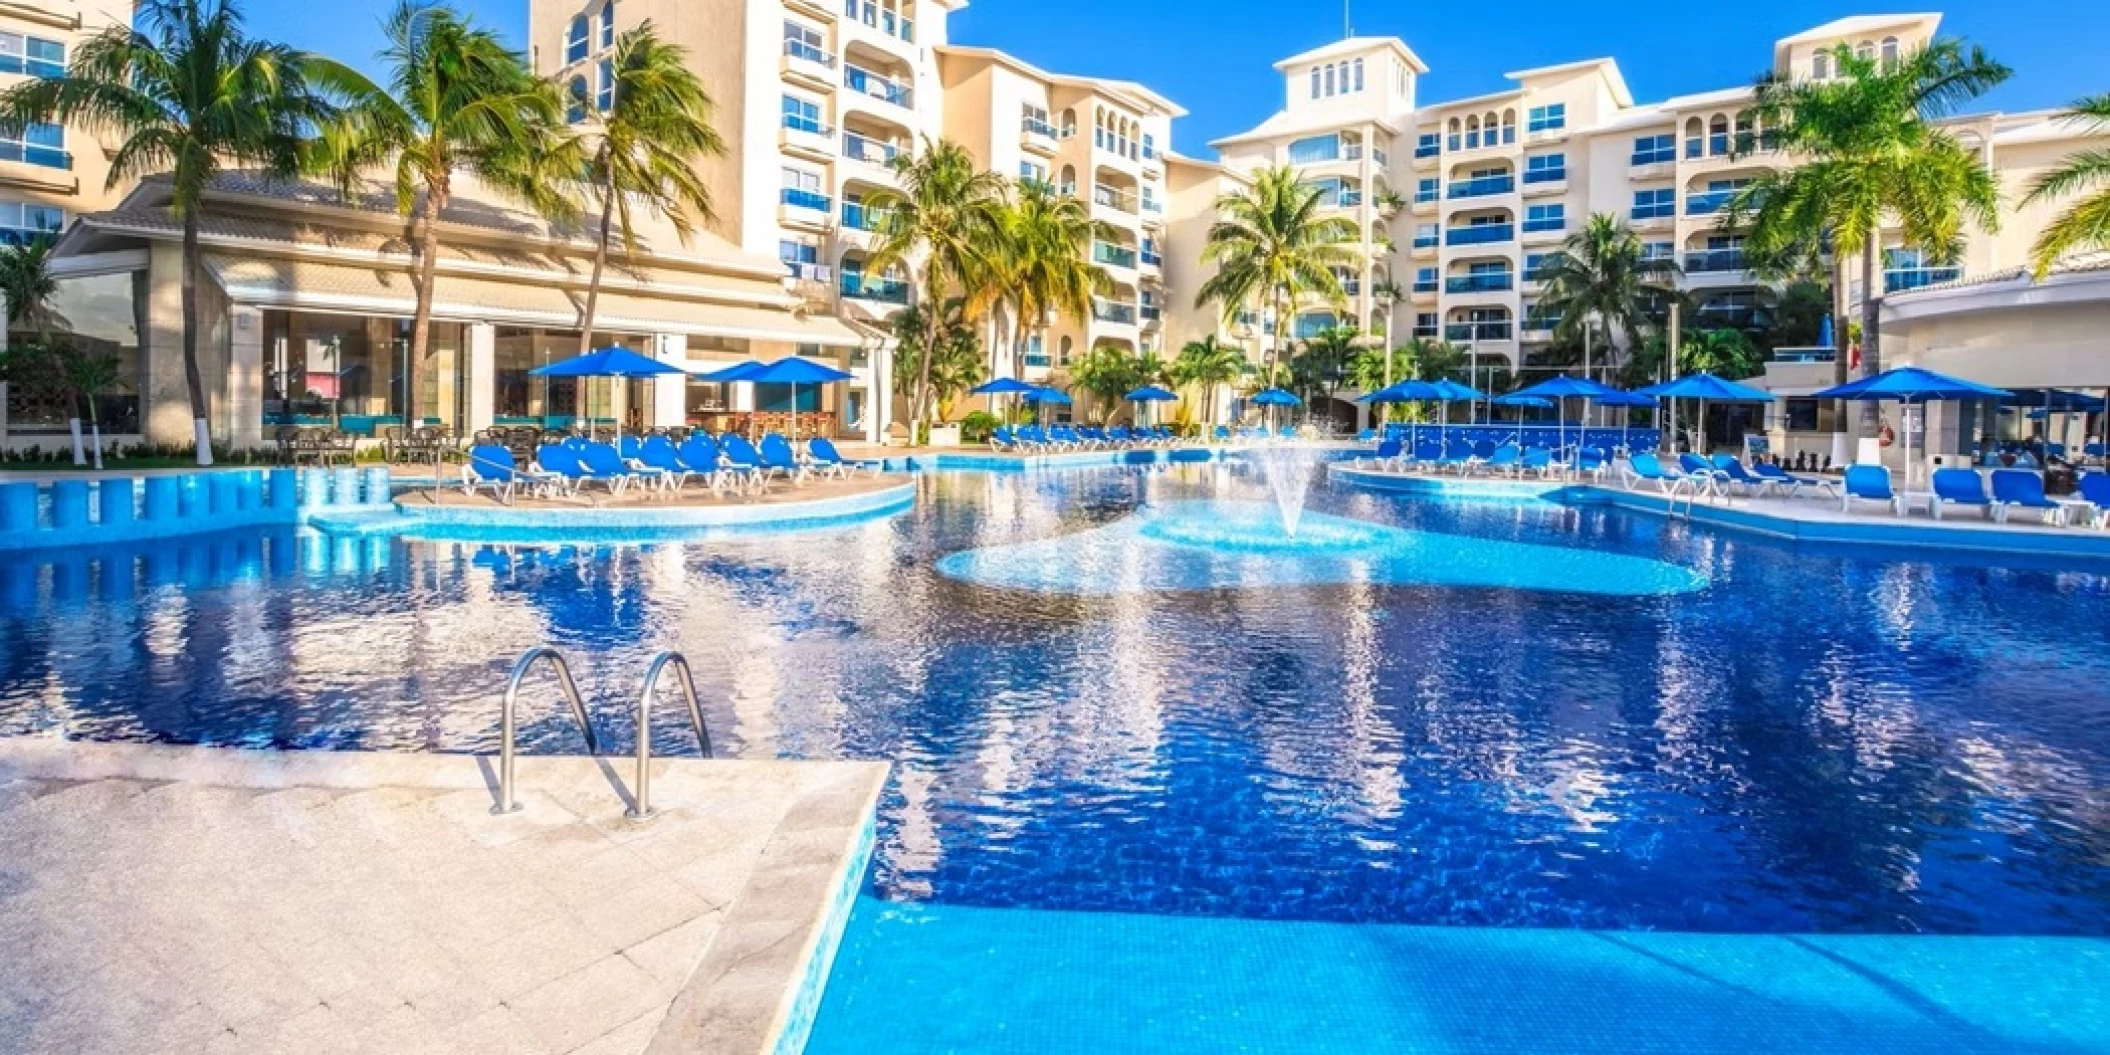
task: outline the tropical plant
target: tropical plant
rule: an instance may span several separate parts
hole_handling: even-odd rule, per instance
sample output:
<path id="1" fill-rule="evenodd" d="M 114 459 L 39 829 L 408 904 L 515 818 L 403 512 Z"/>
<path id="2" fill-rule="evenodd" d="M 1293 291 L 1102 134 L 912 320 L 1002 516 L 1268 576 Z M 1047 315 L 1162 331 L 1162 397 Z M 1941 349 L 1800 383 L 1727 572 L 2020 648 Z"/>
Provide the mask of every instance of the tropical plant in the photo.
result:
<path id="1" fill-rule="evenodd" d="M 1879 261 L 1886 222 L 1896 225 L 1906 245 L 1920 247 L 1939 263 L 1960 255 L 1966 223 L 1997 230 L 1998 185 L 1982 156 L 1936 122 L 2008 78 L 2010 71 L 1976 48 L 1941 39 L 1922 49 L 1893 60 L 1860 55 L 1843 43 L 1831 53 L 1836 77 L 1805 81 L 1774 73 L 1757 82 L 1751 116 L 1764 135 L 1737 149 L 1760 145 L 1785 151 L 1795 163 L 1760 174 L 1727 201 L 1720 222 L 1724 229 L 1748 228 L 1746 249 L 1760 258 L 1800 255 L 1827 241 L 1835 255 L 1834 296 L 1844 299 L 1846 261 L 1859 256 L 1863 334 L 1862 374 L 1881 372 L 1878 320 L 1882 295 Z M 1864 403 L 1863 428 L 1872 432 L 1877 410 Z M 1835 379 L 1845 381 L 1847 359 L 1840 356 Z"/>
<path id="2" fill-rule="evenodd" d="M 534 77 L 519 54 L 507 48 L 496 33 L 436 0 L 400 0 L 383 24 L 385 45 L 379 56 L 386 88 L 335 62 L 322 67 L 342 101 L 341 114 L 310 144 L 306 161 L 311 170 L 330 176 L 347 200 L 360 194 L 365 173 L 378 165 L 389 168 L 396 210 L 412 222 L 414 313 L 408 371 L 411 391 L 417 392 L 428 354 L 442 216 L 453 198 L 457 179 L 464 174 L 558 222 L 571 218 L 585 160 L 578 139 L 563 132 L 564 96 L 554 83 Z"/>
<path id="3" fill-rule="evenodd" d="M 1743 331 L 1731 328 L 1687 330 L 1681 337 L 1679 349 L 1680 375 L 1705 372 L 1730 380 L 1751 377 L 1763 372 L 1763 356 Z"/>
<path id="4" fill-rule="evenodd" d="M 2080 249 L 2110 248 L 2110 148 L 2096 146 L 2074 154 L 2061 165 L 2043 174 L 2032 184 L 2023 204 L 2033 204 L 2079 194 L 2083 196 L 2046 224 L 2032 248 L 2032 265 L 2035 276 L 2041 280 L 2059 257 Z M 2110 130 L 2110 92 L 2081 99 L 2060 116 L 2066 122 L 2076 124 L 2091 134 Z"/>
<path id="5" fill-rule="evenodd" d="M 1347 218 L 1323 216 L 1322 187 L 1302 182 L 1294 169 L 1286 165 L 1259 170 L 1250 188 L 1221 196 L 1215 204 L 1219 217 L 1207 232 L 1202 258 L 1216 270 L 1198 289 L 1195 305 L 1219 304 L 1227 323 L 1250 304 L 1269 303 L 1276 321 L 1274 341 L 1262 370 L 1270 375 L 1282 356 L 1289 328 L 1290 310 L 1301 296 L 1316 295 L 1333 304 L 1345 303 L 1342 285 L 1333 268 L 1360 266 L 1360 228 Z"/>
<path id="6" fill-rule="evenodd" d="M 1671 279 L 1680 271 L 1675 260 L 1649 257 L 1639 236 L 1625 222 L 1611 214 L 1597 213 L 1542 262 L 1537 276 L 1545 284 L 1537 308 L 1560 318 L 1553 331 L 1557 338 L 1581 341 L 1583 375 L 1592 375 L 1593 334 L 1602 326 L 1609 347 L 1614 337 L 1623 336 L 1628 347 L 1638 346 L 1646 329 L 1655 324 L 1649 313 L 1651 306 L 1672 295 Z"/>
<path id="7" fill-rule="evenodd" d="M 103 452 L 95 397 L 106 392 L 120 391 L 129 387 L 119 357 L 106 352 L 62 343 L 52 347 L 58 375 L 76 411 L 75 435 L 77 440 L 78 408 L 85 406 L 91 431 L 94 469 L 103 469 Z"/>
<path id="8" fill-rule="evenodd" d="M 1443 340 L 1417 337 L 1394 349 L 1396 376 L 1407 376 L 1430 381 L 1442 379 L 1462 380 L 1466 375 L 1469 356 L 1465 349 Z"/>
<path id="9" fill-rule="evenodd" d="M 1353 325 L 1330 327 L 1320 331 L 1304 341 L 1298 353 L 1290 361 L 1292 385 L 1308 406 L 1315 404 L 1319 395 L 1331 396 L 1348 376 L 1349 364 L 1358 351 L 1359 330 Z"/>
<path id="10" fill-rule="evenodd" d="M 0 246 L 0 298 L 4 298 L 6 322 L 8 329 L 24 324 L 42 332 L 48 329 L 48 300 L 57 292 L 57 283 L 50 270 L 48 257 L 53 242 L 48 238 L 36 238 L 24 242 Z"/>
<path id="11" fill-rule="evenodd" d="M 1124 394 L 1150 381 L 1152 376 L 1152 364 L 1116 345 L 1102 344 L 1096 346 L 1071 368 L 1071 376 L 1076 386 L 1092 394 L 1094 414 L 1099 421 L 1110 421 Z"/>
<path id="12" fill-rule="evenodd" d="M 723 153 L 724 144 L 710 122 L 712 103 L 685 50 L 660 38 L 649 19 L 619 36 L 611 59 L 612 91 L 607 109 L 598 111 L 581 78 L 569 88 L 571 113 L 589 115 L 586 122 L 587 178 L 598 199 L 599 219 L 592 270 L 580 316 L 579 354 L 591 352 L 597 302 L 613 236 L 619 232 L 626 258 L 638 250 L 633 217 L 640 208 L 652 217 L 664 217 L 685 245 L 696 225 L 715 219 L 710 191 L 696 171 L 702 159 Z"/>
<path id="13" fill-rule="evenodd" d="M 988 288 L 987 273 L 992 270 L 1004 197 L 1004 180 L 996 174 L 978 169 L 970 153 L 951 139 L 935 142 L 925 137 L 921 151 L 898 154 L 890 164 L 901 189 L 881 189 L 865 195 L 867 212 L 879 217 L 877 239 L 865 265 L 872 272 L 883 273 L 898 268 L 920 268 L 924 302 L 937 303 L 953 288 L 975 290 Z M 932 330 L 914 345 L 917 365 L 911 403 L 912 432 L 918 432 L 929 407 L 933 352 L 942 345 L 935 331 L 943 312 L 918 315 Z"/>
<path id="14" fill-rule="evenodd" d="M 955 398 L 984 379 L 986 356 L 972 324 L 965 315 L 966 301 L 956 296 L 939 301 L 923 302 L 897 311 L 890 320 L 899 353 L 929 362 L 928 368 L 917 375 L 904 371 L 894 373 L 895 395 L 913 397 L 920 385 L 938 403 L 938 420 L 943 420 Z M 913 435 L 922 436 L 921 421 Z"/>
<path id="15" fill-rule="evenodd" d="M 981 274 L 976 305 L 995 309 L 998 346 L 1009 349 L 1011 377 L 1021 377 L 1026 336 L 1043 331 L 1054 319 L 1065 318 L 1081 322 L 1091 309 L 1093 296 L 1112 292 L 1113 280 L 1103 268 L 1089 260 L 1093 240 L 1113 237 L 1111 226 L 1091 218 L 1089 208 L 1074 196 L 1061 194 L 1044 182 L 1030 179 L 1017 182 L 1015 197 L 1007 197 L 998 213 L 989 264 Z M 1017 332 L 1005 334 L 1002 317 L 1008 308 Z"/>
<path id="16" fill-rule="evenodd" d="M 208 185 L 227 166 L 255 166 L 272 175 L 289 176 L 297 171 L 303 134 L 333 113 L 326 99 L 310 85 L 310 58 L 281 45 L 249 37 L 233 0 L 142 0 L 130 25 L 117 25 L 78 44 L 63 75 L 28 79 L 0 94 L 0 127 L 20 128 L 39 122 L 81 127 L 112 142 L 106 188 L 115 189 L 153 174 L 168 173 L 171 213 L 182 223 L 182 274 L 183 361 L 198 465 L 212 464 L 208 402 L 197 359 L 200 332 L 198 210 Z"/>
<path id="17" fill-rule="evenodd" d="M 1831 291 L 1824 282 L 1805 278 L 1791 281 L 1781 287 L 1774 296 L 1768 312 L 1768 321 L 1758 341 L 1766 351 L 1786 347 L 1813 347 L 1821 337 L 1824 318 L 1830 310 Z"/>
<path id="18" fill-rule="evenodd" d="M 1189 342 L 1180 349 L 1171 365 L 1170 376 L 1175 384 L 1183 387 L 1199 385 L 1202 391 L 1205 421 L 1213 425 L 1218 386 L 1236 380 L 1246 371 L 1248 365 L 1243 351 L 1235 346 L 1221 343 L 1214 334 Z"/>

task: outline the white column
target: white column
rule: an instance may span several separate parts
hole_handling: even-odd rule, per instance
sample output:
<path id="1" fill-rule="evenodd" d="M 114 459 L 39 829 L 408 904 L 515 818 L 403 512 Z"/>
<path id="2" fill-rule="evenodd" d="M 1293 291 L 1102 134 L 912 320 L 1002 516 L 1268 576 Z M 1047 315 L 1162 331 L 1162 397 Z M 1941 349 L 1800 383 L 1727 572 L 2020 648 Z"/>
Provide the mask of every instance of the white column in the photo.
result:
<path id="1" fill-rule="evenodd" d="M 463 428 L 470 434 L 490 428 L 495 418 L 495 327 L 487 323 L 474 323 L 467 326 L 465 354 L 467 358 L 466 381 L 468 388 L 466 406 L 468 416 Z"/>
<path id="2" fill-rule="evenodd" d="M 647 422 L 654 427 L 678 427 L 686 424 L 686 378 L 667 375 L 652 380 L 653 406 Z M 687 370 L 686 336 L 679 334 L 660 334 L 655 336 L 654 356 L 660 361 Z"/>
<path id="3" fill-rule="evenodd" d="M 892 349 L 885 345 L 871 349 L 869 360 L 869 386 L 867 391 L 866 430 L 866 442 L 877 444 L 884 442 L 892 416 Z"/>
<path id="4" fill-rule="evenodd" d="M 226 401 L 230 445 L 236 449 L 253 448 L 263 443 L 261 419 L 264 380 L 262 366 L 263 327 L 260 309 L 246 305 L 231 305 L 229 314 L 230 330 L 230 359 L 223 397 Z"/>

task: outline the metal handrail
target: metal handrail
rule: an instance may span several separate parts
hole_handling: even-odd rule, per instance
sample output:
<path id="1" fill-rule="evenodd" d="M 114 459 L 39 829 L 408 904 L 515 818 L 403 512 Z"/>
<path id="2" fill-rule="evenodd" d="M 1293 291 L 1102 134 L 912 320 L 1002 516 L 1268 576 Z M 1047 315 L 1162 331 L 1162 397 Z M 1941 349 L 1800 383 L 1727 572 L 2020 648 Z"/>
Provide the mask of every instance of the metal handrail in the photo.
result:
<path id="1" fill-rule="evenodd" d="M 683 655 L 673 651 L 663 651 L 656 656 L 647 669 L 638 703 L 636 722 L 636 775 L 634 785 L 634 804 L 625 814 L 631 820 L 648 820 L 655 814 L 650 804 L 650 762 L 651 756 L 650 711 L 661 676 L 670 666 L 678 672 L 678 684 L 682 691 L 697 737 L 702 758 L 712 757 L 712 746 L 701 711 L 690 668 Z"/>
<path id="2" fill-rule="evenodd" d="M 491 809 L 493 814 L 515 813 L 521 808 L 513 797 L 516 747 L 517 697 L 522 682 L 538 661 L 547 659 L 557 674 L 559 684 L 583 733 L 590 756 L 598 753 L 598 743 L 582 699 L 563 656 L 553 648 L 545 646 L 528 650 L 516 664 L 509 678 L 502 705 L 498 803 Z"/>

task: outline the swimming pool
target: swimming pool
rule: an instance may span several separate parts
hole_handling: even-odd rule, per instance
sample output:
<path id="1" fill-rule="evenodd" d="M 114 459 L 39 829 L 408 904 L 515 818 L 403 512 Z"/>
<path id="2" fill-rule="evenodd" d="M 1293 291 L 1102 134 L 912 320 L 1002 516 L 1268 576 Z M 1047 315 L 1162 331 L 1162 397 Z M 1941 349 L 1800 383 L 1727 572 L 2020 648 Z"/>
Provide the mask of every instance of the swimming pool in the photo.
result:
<path id="1" fill-rule="evenodd" d="M 1595 990 L 1663 1009 L 1592 1027 L 1585 1044 L 1634 1050 L 1723 1021 L 1783 1021 L 1764 1043 L 1802 1050 L 1884 1035 L 1962 1050 L 2084 1050 L 2110 1043 L 2110 1012 L 2098 982 L 2110 969 L 2110 721 L 2110 569 L 1794 548 L 1617 510 L 1490 498 L 1406 498 L 1315 488 L 1315 523 L 1343 531 L 1334 555 L 1180 549 L 1265 496 L 1246 466 L 1233 463 L 1035 473 L 927 473 L 914 510 L 883 521 L 790 535 L 625 546 L 315 539 L 288 532 L 0 564 L 0 734 L 56 730 L 75 737 L 315 748 L 478 751 L 493 746 L 496 693 L 514 656 L 545 641 L 571 652 L 611 743 L 628 741 L 624 707 L 647 656 L 677 646 L 693 660 L 720 750 L 745 755 L 894 760 L 868 893 L 854 915 L 812 1046 L 820 1051 L 1325 1050 L 1573 1050 L 1577 1021 L 1556 1009 Z M 522 725 L 530 750 L 581 749 L 553 708 Z M 1508 994 L 1515 1014 L 1497 1028 L 1443 987 Z M 664 750 L 687 751 L 679 722 L 659 722 Z"/>

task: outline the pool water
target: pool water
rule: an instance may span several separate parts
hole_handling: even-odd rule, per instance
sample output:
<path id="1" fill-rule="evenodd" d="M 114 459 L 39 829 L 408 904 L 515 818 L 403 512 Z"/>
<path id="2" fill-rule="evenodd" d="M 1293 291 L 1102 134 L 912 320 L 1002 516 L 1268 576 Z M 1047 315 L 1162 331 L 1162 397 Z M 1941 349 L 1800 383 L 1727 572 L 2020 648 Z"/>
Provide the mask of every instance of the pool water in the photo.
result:
<path id="1" fill-rule="evenodd" d="M 493 747 L 497 695 L 513 657 L 546 641 L 569 653 L 609 743 L 628 742 L 627 706 L 648 656 L 674 646 L 692 659 L 722 753 L 894 761 L 869 888 L 853 916 L 813 1041 L 817 1051 L 1693 1050 L 1742 1028 L 1740 1049 L 1871 1050 L 1846 1041 L 1891 1036 L 1896 1050 L 2110 1049 L 2110 650 L 2110 568 L 1789 546 L 1619 511 L 1531 500 L 1410 498 L 1315 486 L 1309 550 L 1282 551 L 1249 516 L 1269 495 L 1247 465 L 1226 464 L 926 475 L 912 512 L 830 531 L 637 545 L 324 539 L 286 533 L 0 563 L 0 733 L 287 747 L 468 751 Z M 528 750 L 577 751 L 584 746 L 553 705 L 522 725 Z M 1562 1007 L 1587 999 L 1661 1006 L 1619 1028 L 1606 1006 L 1564 1021 Z M 654 729 L 664 751 L 693 751 L 671 716 Z"/>

